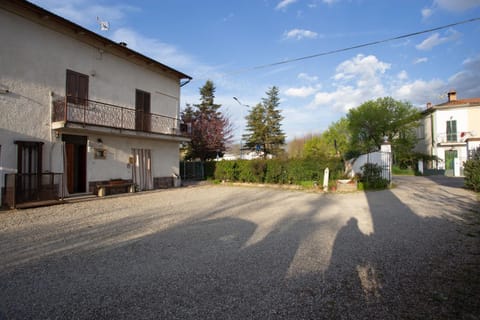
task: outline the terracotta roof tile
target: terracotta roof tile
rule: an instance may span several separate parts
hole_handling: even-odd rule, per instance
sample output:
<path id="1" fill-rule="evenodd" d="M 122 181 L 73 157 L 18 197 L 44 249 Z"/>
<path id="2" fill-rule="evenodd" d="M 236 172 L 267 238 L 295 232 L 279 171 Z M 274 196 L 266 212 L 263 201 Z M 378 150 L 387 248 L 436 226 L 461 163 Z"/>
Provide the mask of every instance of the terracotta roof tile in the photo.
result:
<path id="1" fill-rule="evenodd" d="M 469 98 L 467 99 L 460 99 L 448 102 L 442 103 L 435 106 L 449 106 L 453 105 L 472 104 L 480 104 L 480 98 Z"/>

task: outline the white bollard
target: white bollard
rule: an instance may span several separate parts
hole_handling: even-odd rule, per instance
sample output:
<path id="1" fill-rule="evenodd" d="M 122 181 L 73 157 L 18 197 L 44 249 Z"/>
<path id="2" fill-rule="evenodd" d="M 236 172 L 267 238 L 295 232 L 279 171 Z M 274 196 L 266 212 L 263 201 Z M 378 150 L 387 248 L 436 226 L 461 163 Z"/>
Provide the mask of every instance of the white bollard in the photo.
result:
<path id="1" fill-rule="evenodd" d="M 323 188 L 324 192 L 327 192 L 328 190 L 329 174 L 329 170 L 327 167 L 324 171 Z"/>

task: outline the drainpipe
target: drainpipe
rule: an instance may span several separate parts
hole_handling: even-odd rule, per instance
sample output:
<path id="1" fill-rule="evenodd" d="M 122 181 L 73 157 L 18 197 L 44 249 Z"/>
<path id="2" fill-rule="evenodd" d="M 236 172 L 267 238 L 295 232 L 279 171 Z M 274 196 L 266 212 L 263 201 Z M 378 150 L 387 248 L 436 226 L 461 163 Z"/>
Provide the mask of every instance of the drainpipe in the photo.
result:
<path id="1" fill-rule="evenodd" d="M 431 150 L 432 154 L 438 157 L 437 148 L 436 149 L 435 138 L 435 131 L 436 133 L 435 127 L 435 123 L 434 118 L 435 112 L 433 112 L 432 111 L 430 121 L 431 119 L 431 137 L 432 143 L 431 141 L 432 148 Z M 435 160 L 435 169 L 438 169 L 438 160 Z"/>

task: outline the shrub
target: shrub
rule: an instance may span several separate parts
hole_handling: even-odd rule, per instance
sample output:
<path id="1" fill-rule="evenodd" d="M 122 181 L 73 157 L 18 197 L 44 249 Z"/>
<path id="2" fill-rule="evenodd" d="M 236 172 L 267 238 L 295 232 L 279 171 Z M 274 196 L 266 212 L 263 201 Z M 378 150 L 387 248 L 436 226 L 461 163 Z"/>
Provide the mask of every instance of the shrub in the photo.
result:
<path id="1" fill-rule="evenodd" d="M 383 178 L 381 174 L 383 169 L 378 165 L 373 163 L 367 163 L 361 167 L 362 171 L 361 175 L 360 180 L 363 184 L 364 189 L 368 190 L 377 189 L 383 189 L 387 188 L 389 184 L 388 180 Z"/>
<path id="2" fill-rule="evenodd" d="M 480 192 L 480 147 L 473 152 L 471 159 L 467 160 L 464 164 L 465 186 L 470 189 L 474 190 L 476 192 Z"/>
<path id="3" fill-rule="evenodd" d="M 213 179 L 215 175 L 216 166 L 217 162 L 215 161 L 208 161 L 203 163 L 204 167 L 204 173 L 205 179 Z"/>
<path id="4" fill-rule="evenodd" d="M 264 181 L 265 171 L 266 163 L 265 165 L 265 160 L 256 159 L 254 160 L 241 160 L 237 161 L 238 165 L 238 180 L 242 182 L 256 183 L 260 183 Z"/>
<path id="5" fill-rule="evenodd" d="M 266 166 L 264 181 L 266 183 L 281 184 L 285 183 L 287 175 L 286 176 L 286 171 L 285 162 L 281 160 L 273 159 L 267 161 Z"/>
<path id="6" fill-rule="evenodd" d="M 236 181 L 237 177 L 237 162 L 235 161 L 220 161 L 216 163 L 215 169 L 215 173 L 214 175 L 215 179 L 227 181 Z"/>

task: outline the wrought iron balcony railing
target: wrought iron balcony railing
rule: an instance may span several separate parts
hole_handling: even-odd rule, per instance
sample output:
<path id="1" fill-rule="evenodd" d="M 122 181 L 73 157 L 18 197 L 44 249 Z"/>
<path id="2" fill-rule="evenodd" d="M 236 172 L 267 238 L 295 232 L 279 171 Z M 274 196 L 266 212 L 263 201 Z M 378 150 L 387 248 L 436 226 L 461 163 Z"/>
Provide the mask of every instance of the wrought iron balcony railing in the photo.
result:
<path id="1" fill-rule="evenodd" d="M 457 143 L 464 142 L 464 138 L 461 133 L 453 132 L 448 132 L 450 133 L 441 132 L 443 133 L 438 133 L 436 137 L 436 142 L 439 143 Z"/>
<path id="2" fill-rule="evenodd" d="M 180 120 L 176 118 L 151 113 L 147 113 L 133 109 L 96 101 L 71 97 L 67 97 L 55 96 L 53 100 L 53 107 L 52 122 L 62 121 L 84 125 L 89 125 L 153 133 L 181 136 L 185 136 L 188 134 L 186 125 L 181 124 Z"/>

